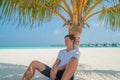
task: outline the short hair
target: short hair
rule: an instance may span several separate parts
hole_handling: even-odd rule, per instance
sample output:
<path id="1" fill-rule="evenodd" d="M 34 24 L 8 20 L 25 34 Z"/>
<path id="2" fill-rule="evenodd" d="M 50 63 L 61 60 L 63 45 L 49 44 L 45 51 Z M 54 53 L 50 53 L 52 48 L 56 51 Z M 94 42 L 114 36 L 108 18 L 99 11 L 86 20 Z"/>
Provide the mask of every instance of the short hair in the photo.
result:
<path id="1" fill-rule="evenodd" d="M 69 37 L 71 39 L 69 40 L 74 40 L 75 43 L 75 36 L 73 35 L 67 35 L 63 38 Z"/>

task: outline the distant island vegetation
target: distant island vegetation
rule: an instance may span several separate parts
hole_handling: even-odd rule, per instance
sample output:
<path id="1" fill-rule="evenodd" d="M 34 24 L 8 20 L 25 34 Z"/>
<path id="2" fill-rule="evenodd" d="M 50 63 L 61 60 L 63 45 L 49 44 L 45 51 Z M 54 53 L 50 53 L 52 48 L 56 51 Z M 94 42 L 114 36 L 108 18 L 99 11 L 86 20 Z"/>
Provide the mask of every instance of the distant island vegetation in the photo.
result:
<path id="1" fill-rule="evenodd" d="M 81 47 L 120 47 L 120 43 L 90 43 L 84 44 L 85 43 L 78 45 Z M 66 45 L 61 44 L 57 44 L 55 45 L 51 45 L 51 47 L 64 47 Z"/>

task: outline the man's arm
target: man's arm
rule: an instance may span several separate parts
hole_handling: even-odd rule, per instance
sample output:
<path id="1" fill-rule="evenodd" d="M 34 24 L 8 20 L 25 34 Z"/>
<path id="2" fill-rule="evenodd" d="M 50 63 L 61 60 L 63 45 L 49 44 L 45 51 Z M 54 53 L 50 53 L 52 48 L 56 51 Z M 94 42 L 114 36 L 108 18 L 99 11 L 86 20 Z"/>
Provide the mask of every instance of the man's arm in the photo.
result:
<path id="1" fill-rule="evenodd" d="M 53 68 L 58 67 L 59 63 L 60 65 L 60 60 L 58 59 L 57 58 L 55 62 L 52 67 Z"/>
<path id="2" fill-rule="evenodd" d="M 57 68 L 60 62 L 59 58 L 58 60 L 57 58 L 55 62 L 53 65 L 51 70 L 50 75 L 51 80 L 55 80 L 57 72 L 58 72 L 58 69 Z"/>
<path id="3" fill-rule="evenodd" d="M 72 57 L 67 65 L 64 73 L 61 80 L 70 80 L 71 76 L 72 77 L 76 70 L 78 65 L 78 59 L 77 59 L 74 57 Z"/>
<path id="4" fill-rule="evenodd" d="M 54 64 L 53 63 L 52 69 L 57 68 L 58 72 L 60 70 L 64 70 L 65 69 L 67 64 L 64 65 L 60 67 L 58 65 L 60 64 L 60 60 L 58 59 L 57 58 Z"/>

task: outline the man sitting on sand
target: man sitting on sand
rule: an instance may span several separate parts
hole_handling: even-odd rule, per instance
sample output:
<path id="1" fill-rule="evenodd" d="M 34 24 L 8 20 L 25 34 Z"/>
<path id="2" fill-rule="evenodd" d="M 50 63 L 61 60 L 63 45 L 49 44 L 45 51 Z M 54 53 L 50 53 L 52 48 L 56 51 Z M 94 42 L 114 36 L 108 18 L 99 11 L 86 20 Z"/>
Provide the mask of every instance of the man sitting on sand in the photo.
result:
<path id="1" fill-rule="evenodd" d="M 80 54 L 79 50 L 73 48 L 73 45 L 75 41 L 75 37 L 72 35 L 66 35 L 64 39 L 65 39 L 65 43 L 66 49 L 60 50 L 56 60 L 52 67 L 53 68 L 51 68 L 45 64 L 41 62 L 37 61 L 33 61 L 29 66 L 22 79 L 23 80 L 30 80 L 33 76 L 35 72 L 35 70 L 37 70 L 44 75 L 52 80 L 74 80 L 74 74 L 76 70 L 78 63 L 80 55 Z"/>

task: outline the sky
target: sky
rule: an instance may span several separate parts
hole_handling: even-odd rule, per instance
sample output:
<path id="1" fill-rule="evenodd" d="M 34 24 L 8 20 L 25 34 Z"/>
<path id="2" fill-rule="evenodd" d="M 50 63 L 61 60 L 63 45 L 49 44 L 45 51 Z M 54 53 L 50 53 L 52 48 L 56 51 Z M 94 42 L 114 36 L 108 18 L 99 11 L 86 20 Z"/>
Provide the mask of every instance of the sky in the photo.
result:
<path id="1" fill-rule="evenodd" d="M 67 28 L 65 26 L 64 28 L 62 27 L 63 23 L 63 21 L 57 17 L 54 17 L 50 22 L 46 22 L 42 25 L 39 27 L 34 27 L 32 30 L 29 26 L 26 28 L 22 26 L 18 28 L 14 25 L 9 23 L 10 24 L 6 23 L 4 24 L 0 23 L 0 46 L 46 46 L 60 44 L 64 44 L 64 36 L 68 34 Z M 93 18 L 88 21 L 89 25 L 90 23 L 91 29 L 88 28 L 84 28 L 80 37 L 80 42 L 81 44 L 96 43 L 120 43 L 120 30 L 112 31 L 109 27 L 109 25 L 107 29 L 103 24 L 101 24 L 98 20 L 97 22 L 96 17 Z M 1 23 L 1 19 L 0 21 Z"/>

